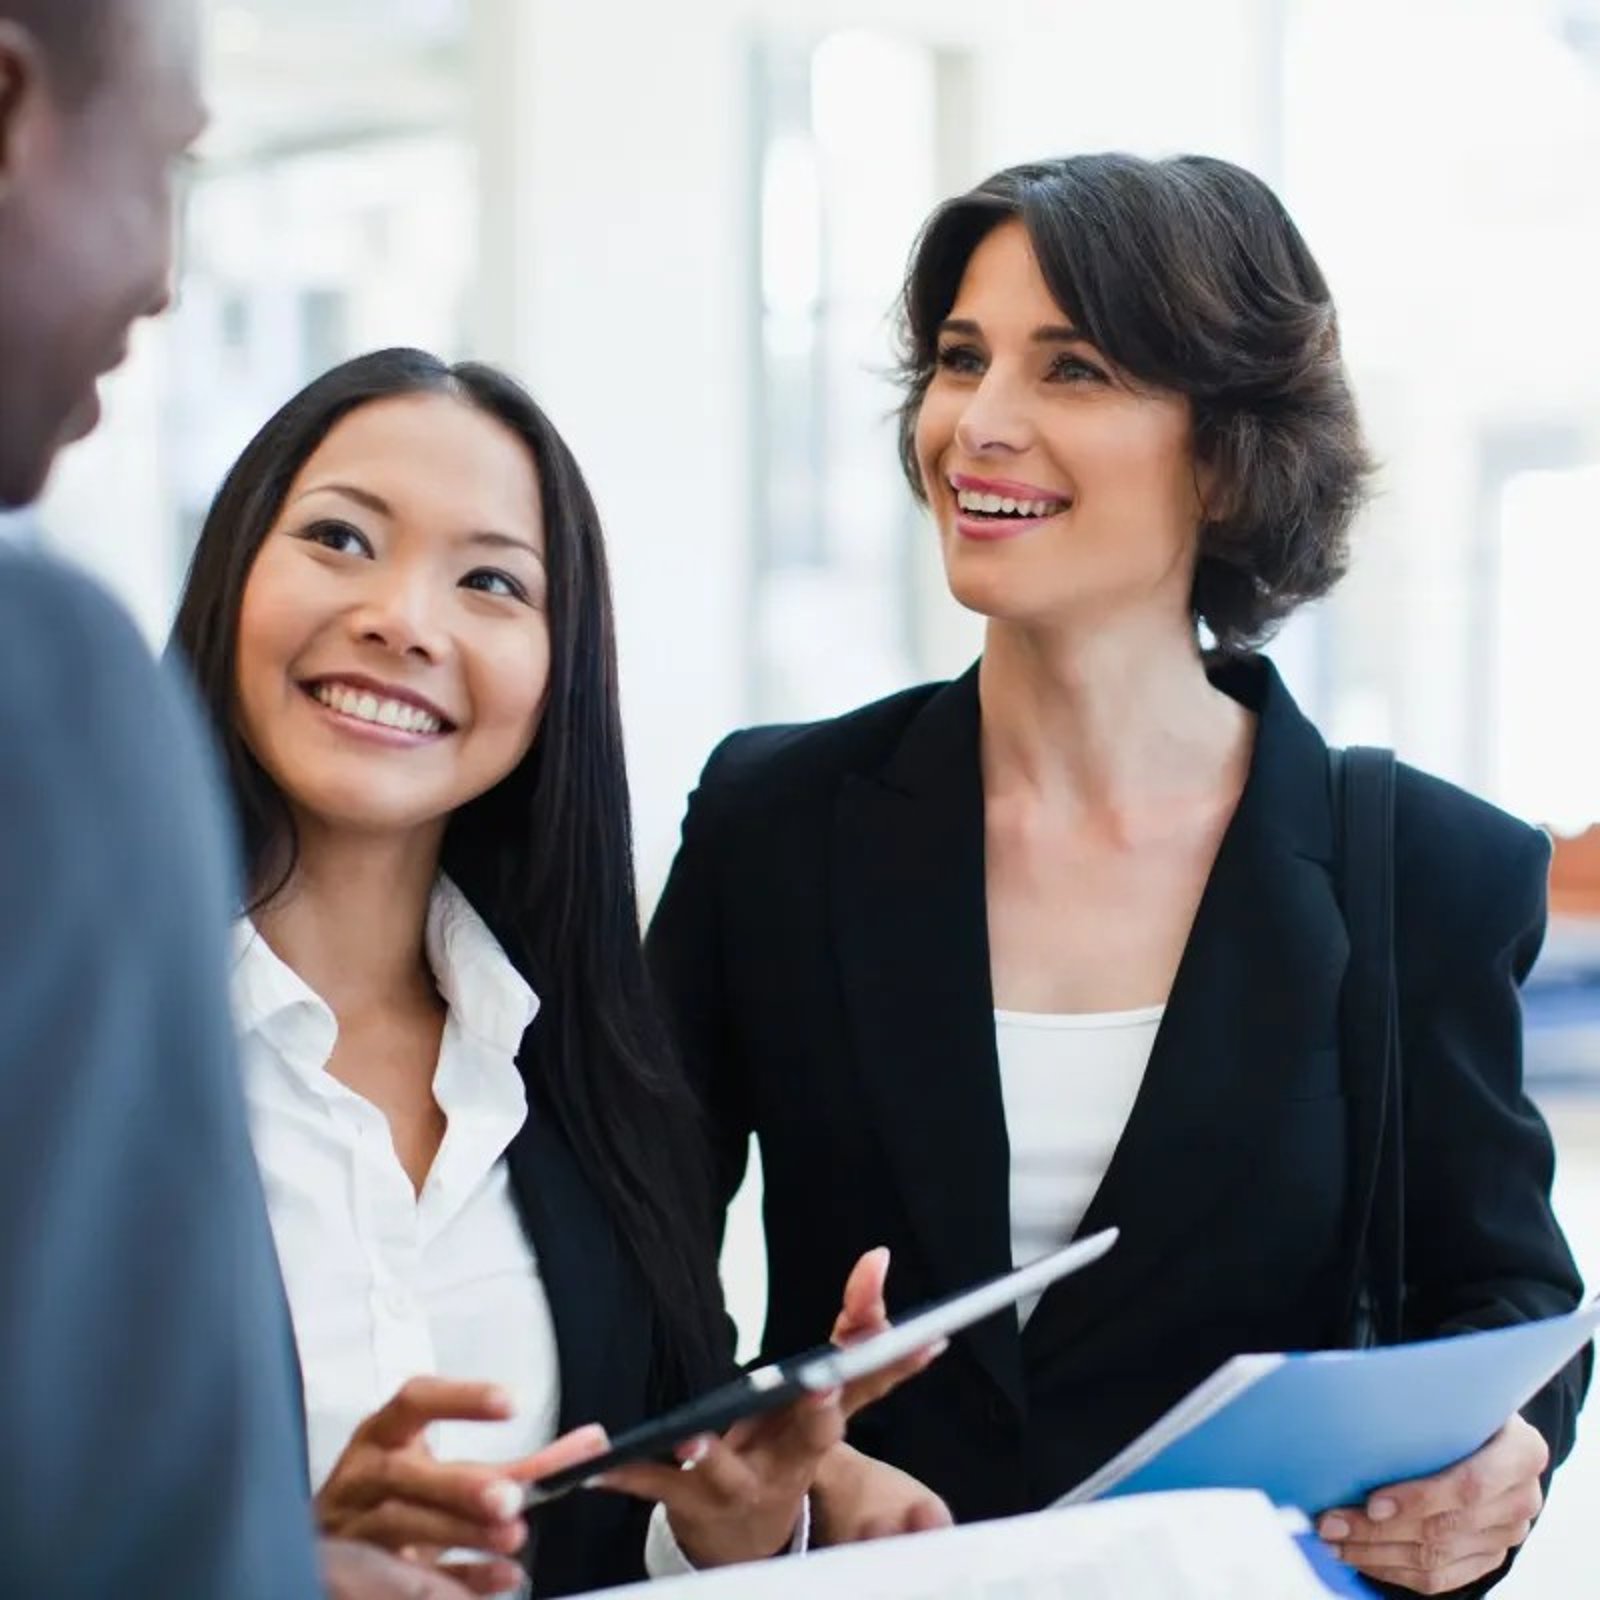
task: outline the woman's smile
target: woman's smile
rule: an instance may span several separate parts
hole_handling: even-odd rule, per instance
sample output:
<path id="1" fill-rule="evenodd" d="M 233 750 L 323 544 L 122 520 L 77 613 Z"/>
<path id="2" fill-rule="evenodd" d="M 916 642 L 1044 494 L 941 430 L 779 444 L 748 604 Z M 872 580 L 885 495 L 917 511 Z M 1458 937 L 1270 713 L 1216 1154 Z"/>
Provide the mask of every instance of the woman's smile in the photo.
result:
<path id="1" fill-rule="evenodd" d="M 412 691 L 386 685 L 360 675 L 335 675 L 304 681 L 299 687 L 339 731 L 389 747 L 409 749 L 434 744 L 455 731 L 456 725 L 437 707 Z"/>

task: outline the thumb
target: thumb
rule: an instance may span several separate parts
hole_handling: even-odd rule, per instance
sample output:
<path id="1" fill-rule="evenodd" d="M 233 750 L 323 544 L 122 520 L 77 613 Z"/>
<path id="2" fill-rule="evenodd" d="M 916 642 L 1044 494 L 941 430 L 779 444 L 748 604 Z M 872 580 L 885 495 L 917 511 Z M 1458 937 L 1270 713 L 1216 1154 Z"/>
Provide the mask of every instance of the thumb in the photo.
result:
<path id="1" fill-rule="evenodd" d="M 945 1502 L 932 1492 L 914 1502 L 908 1510 L 904 1522 L 903 1531 L 907 1533 L 927 1532 L 954 1526 L 953 1516 Z"/>
<path id="2" fill-rule="evenodd" d="M 833 1342 L 840 1343 L 879 1331 L 888 1324 L 884 1290 L 890 1259 L 889 1247 L 881 1246 L 862 1255 L 853 1268 L 845 1285 L 842 1308 L 833 1330 Z"/>
<path id="3" fill-rule="evenodd" d="M 597 1424 L 590 1424 L 572 1431 L 533 1454 L 507 1464 L 501 1469 L 506 1477 L 521 1482 L 534 1482 L 561 1470 L 602 1454 L 610 1447 L 606 1429 Z"/>

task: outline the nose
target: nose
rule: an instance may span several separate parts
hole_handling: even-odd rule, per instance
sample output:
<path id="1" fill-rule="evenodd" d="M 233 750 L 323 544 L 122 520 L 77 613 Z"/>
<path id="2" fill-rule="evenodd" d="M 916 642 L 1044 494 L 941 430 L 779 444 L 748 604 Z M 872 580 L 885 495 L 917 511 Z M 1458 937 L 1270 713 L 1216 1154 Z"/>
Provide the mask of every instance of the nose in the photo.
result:
<path id="1" fill-rule="evenodd" d="M 437 663 L 447 650 L 446 639 L 428 583 L 422 573 L 395 566 L 386 571 L 375 568 L 361 602 L 351 613 L 350 624 L 356 641 L 381 648 L 395 655 L 427 663 Z"/>
<path id="2" fill-rule="evenodd" d="M 997 363 L 989 368 L 971 395 L 956 425 L 956 441 L 963 454 L 971 456 L 1020 454 L 1033 442 L 1034 429 L 1027 398 L 1022 386 Z"/>

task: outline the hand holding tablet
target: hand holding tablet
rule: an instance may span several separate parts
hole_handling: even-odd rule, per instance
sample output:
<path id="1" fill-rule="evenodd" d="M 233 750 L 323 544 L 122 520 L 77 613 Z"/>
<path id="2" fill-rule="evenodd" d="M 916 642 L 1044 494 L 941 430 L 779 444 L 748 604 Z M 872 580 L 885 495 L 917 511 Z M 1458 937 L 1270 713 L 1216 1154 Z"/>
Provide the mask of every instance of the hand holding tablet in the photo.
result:
<path id="1" fill-rule="evenodd" d="M 606 1452 L 529 1484 L 524 1504 L 531 1509 L 597 1480 L 612 1469 L 640 1461 L 674 1461 L 673 1448 L 697 1436 L 721 1433 L 735 1423 L 789 1405 L 807 1395 L 824 1394 L 881 1372 L 1096 1261 L 1108 1251 L 1117 1238 L 1117 1229 L 1108 1229 L 1004 1275 L 925 1308 L 880 1333 L 843 1347 L 825 1346 L 763 1366 L 616 1437 Z"/>

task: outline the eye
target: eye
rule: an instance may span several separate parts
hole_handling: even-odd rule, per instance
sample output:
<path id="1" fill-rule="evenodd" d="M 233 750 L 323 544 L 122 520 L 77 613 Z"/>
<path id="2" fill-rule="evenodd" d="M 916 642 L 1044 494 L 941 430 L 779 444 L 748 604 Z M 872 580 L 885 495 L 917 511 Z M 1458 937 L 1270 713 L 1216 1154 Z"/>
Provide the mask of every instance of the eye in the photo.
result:
<path id="1" fill-rule="evenodd" d="M 324 520 L 311 524 L 301 535 L 301 539 L 341 554 L 372 556 L 373 547 L 365 535 L 349 523 L 336 520 Z"/>
<path id="2" fill-rule="evenodd" d="M 1049 381 L 1070 383 L 1105 382 L 1107 375 L 1102 369 L 1081 356 L 1070 353 L 1062 353 L 1053 360 L 1048 370 L 1047 377 Z"/>
<path id="3" fill-rule="evenodd" d="M 984 357 L 982 351 L 975 345 L 964 343 L 941 344 L 936 353 L 936 364 L 939 369 L 953 373 L 967 375 L 981 373 L 984 367 Z"/>
<path id="4" fill-rule="evenodd" d="M 506 572 L 498 569 L 480 568 L 468 573 L 461 581 L 461 586 L 483 593 L 517 600 L 523 603 L 529 603 L 529 595 L 525 586 Z"/>

